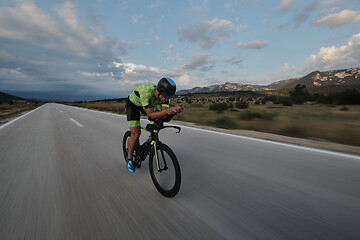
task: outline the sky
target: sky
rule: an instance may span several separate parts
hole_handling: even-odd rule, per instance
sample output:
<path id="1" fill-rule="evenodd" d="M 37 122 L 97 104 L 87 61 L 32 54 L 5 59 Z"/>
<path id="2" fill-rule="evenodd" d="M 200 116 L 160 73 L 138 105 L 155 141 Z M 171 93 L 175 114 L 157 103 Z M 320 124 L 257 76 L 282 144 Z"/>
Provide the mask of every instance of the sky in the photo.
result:
<path id="1" fill-rule="evenodd" d="M 280 80 L 303 76 L 315 70 L 323 71 L 355 67 L 360 67 L 360 0 L 323 0 L 317 1 L 301 0 L 181 0 L 75 0 L 71 1 L 53 0 L 38 1 L 34 0 L 0 0 L 0 91 L 24 97 L 73 101 L 126 97 L 136 85 L 147 82 L 156 84 L 161 77 L 170 77 L 175 81 L 179 90 L 228 82 L 265 85 Z"/>

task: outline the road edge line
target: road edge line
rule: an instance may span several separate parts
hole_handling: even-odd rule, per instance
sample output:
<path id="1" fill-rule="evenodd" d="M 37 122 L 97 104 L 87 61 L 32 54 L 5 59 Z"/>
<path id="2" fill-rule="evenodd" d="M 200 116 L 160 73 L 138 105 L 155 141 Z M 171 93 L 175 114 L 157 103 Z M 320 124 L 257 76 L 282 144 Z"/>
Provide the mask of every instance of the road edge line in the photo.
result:
<path id="1" fill-rule="evenodd" d="M 283 146 L 295 148 L 310 151 L 329 154 L 332 155 L 360 160 L 360 156 L 351 154 L 341 153 L 333 151 L 314 148 L 298 145 L 289 143 L 285 143 L 269 140 L 263 139 L 244 136 L 227 133 L 220 132 L 216 131 L 199 128 L 192 127 L 179 124 L 174 124 L 182 127 L 197 130 L 206 132 L 210 133 L 214 133 L 222 135 L 230 136 L 243 139 L 255 141 L 268 143 Z"/>
<path id="2" fill-rule="evenodd" d="M 249 137 L 233 134 L 220 132 L 218 131 L 204 129 L 187 126 L 176 123 L 172 125 L 177 125 L 186 128 L 202 131 L 206 132 L 213 133 L 230 136 L 254 141 L 263 142 L 277 145 L 295 148 L 310 151 L 332 155 L 349 158 L 357 160 L 360 160 L 360 156 L 351 154 L 337 152 L 329 150 L 325 150 L 321 149 L 308 147 L 294 144 L 278 142 L 270 140 L 263 139 L 257 138 Z M 65 106 L 73 107 L 81 109 L 100 113 L 109 114 L 115 116 L 126 117 L 126 115 L 122 115 L 109 112 L 105 112 L 97 110 L 79 107 L 77 106 L 71 106 L 67 105 Z M 143 120 L 147 120 L 145 119 L 140 119 Z"/>
<path id="3" fill-rule="evenodd" d="M 20 119 L 37 110 L 47 104 L 43 104 L 43 105 L 36 108 L 32 110 L 31 111 L 19 116 L 19 117 L 16 118 L 0 126 L 0 130 L 11 124 Z"/>

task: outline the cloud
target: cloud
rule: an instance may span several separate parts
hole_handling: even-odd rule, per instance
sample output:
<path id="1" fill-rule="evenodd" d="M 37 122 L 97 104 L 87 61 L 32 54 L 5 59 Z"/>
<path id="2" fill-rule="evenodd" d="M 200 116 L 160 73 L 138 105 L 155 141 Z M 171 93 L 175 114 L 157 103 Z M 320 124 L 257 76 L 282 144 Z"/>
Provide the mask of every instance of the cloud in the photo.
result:
<path id="1" fill-rule="evenodd" d="M 338 1 L 336 0 L 324 0 L 322 1 L 315 1 L 307 5 L 303 8 L 295 15 L 294 20 L 294 21 L 297 27 L 307 21 L 314 12 L 321 10 L 330 5 Z"/>
<path id="2" fill-rule="evenodd" d="M 59 37 L 60 39 L 61 35 L 57 31 L 58 27 L 49 15 L 37 8 L 34 4 L 30 3 L 23 3 L 17 8 L 4 8 L 0 10 L 0 37 L 10 39 L 29 42 L 32 42 L 33 44 L 40 45 L 46 48 L 55 48 L 59 43 L 60 45 L 60 40 L 54 39 L 55 41 L 51 42 L 47 40 L 49 35 Z M 61 44 L 64 45 L 62 41 Z"/>
<path id="3" fill-rule="evenodd" d="M 349 67 L 349 65 L 358 66 L 360 62 L 360 33 L 353 35 L 347 44 L 339 47 L 334 46 L 328 47 L 324 47 L 320 48 L 318 53 L 310 55 L 306 61 L 312 68 L 319 69 L 332 69 L 344 67 Z"/>
<path id="4" fill-rule="evenodd" d="M 242 29 L 247 27 L 242 25 L 237 26 L 230 21 L 222 19 L 215 18 L 211 20 L 203 22 L 202 24 L 186 29 L 178 29 L 178 37 L 179 41 L 187 41 L 193 43 L 199 44 L 200 48 L 207 49 L 212 48 L 214 45 L 226 39 L 228 39 L 231 33 L 240 31 Z"/>
<path id="5" fill-rule="evenodd" d="M 191 59 L 190 63 L 185 64 L 179 67 L 176 67 L 175 70 L 176 71 L 180 72 L 185 71 L 194 71 L 192 70 L 208 71 L 210 70 L 214 67 L 211 65 L 210 66 L 207 64 L 213 64 L 216 62 L 213 60 L 209 60 L 210 54 L 204 54 L 202 55 L 195 55 L 191 57 Z"/>
<path id="6" fill-rule="evenodd" d="M 57 8 L 57 13 L 62 21 L 57 23 L 54 18 L 39 8 L 33 3 L 21 2 L 17 8 L 6 8 L 0 9 L 0 38 L 11 39 L 21 41 L 27 44 L 36 45 L 48 49 L 62 52 L 66 51 L 70 55 L 76 55 L 80 57 L 89 57 L 91 53 L 104 51 L 110 44 L 119 44 L 118 48 L 124 47 L 124 42 L 118 39 L 104 38 L 102 34 L 93 29 L 84 26 L 79 20 L 76 14 L 76 9 L 74 3 L 68 2 L 61 5 Z"/>
<path id="7" fill-rule="evenodd" d="M 77 14 L 75 4 L 67 1 L 56 8 L 56 17 L 37 7 L 33 2 L 24 1 L 13 7 L 0 8 L 0 45 L 3 50 L 0 53 L 0 85 L 9 91 L 13 89 L 33 91 L 37 90 L 50 91 L 57 89 L 67 89 L 68 93 L 76 94 L 80 92 L 99 93 L 109 91 L 114 91 L 114 84 L 121 80 L 123 69 L 114 67 L 113 60 L 126 54 L 126 43 L 120 39 L 103 35 L 99 26 L 87 26 L 82 23 Z"/>
<path id="8" fill-rule="evenodd" d="M 164 49 L 159 52 L 166 54 L 170 54 L 171 52 L 171 51 L 167 49 Z"/>
<path id="9" fill-rule="evenodd" d="M 208 6 L 207 8 L 208 0 L 200 0 L 196 1 L 192 0 L 193 1 L 189 1 L 189 2 L 191 6 L 192 11 L 197 12 L 199 16 L 205 16 L 204 12 L 208 11 Z"/>
<path id="10" fill-rule="evenodd" d="M 242 68 L 243 66 L 243 64 L 244 60 L 240 58 L 235 57 L 232 57 L 224 59 L 225 64 L 226 63 L 229 63 L 237 66 Z"/>
<path id="11" fill-rule="evenodd" d="M 156 1 L 152 1 L 154 2 L 147 7 L 151 9 L 155 9 L 159 8 L 161 1 L 159 0 L 154 0 Z"/>
<path id="12" fill-rule="evenodd" d="M 287 11 L 287 10 L 291 8 L 291 7 L 295 2 L 295 0 L 281 0 L 277 6 L 277 8 L 278 12 L 282 13 Z"/>
<path id="13" fill-rule="evenodd" d="M 138 15 L 134 15 L 131 17 L 132 21 L 132 22 L 137 23 L 141 18 L 142 20 L 143 16 L 142 14 Z"/>
<path id="14" fill-rule="evenodd" d="M 254 41 L 246 42 L 238 42 L 237 45 L 239 47 L 246 48 L 257 49 L 261 49 L 266 47 L 270 45 L 271 45 L 271 43 L 267 41 L 263 41 L 255 40 Z"/>
<path id="15" fill-rule="evenodd" d="M 288 28 L 290 24 L 288 23 L 284 23 L 286 24 L 282 24 L 278 26 L 271 30 L 274 32 L 279 32 L 284 30 Z"/>
<path id="16" fill-rule="evenodd" d="M 233 0 L 226 2 L 224 5 L 225 8 L 232 9 L 236 7 L 240 7 L 245 4 L 259 3 L 261 1 L 259 0 Z"/>
<path id="17" fill-rule="evenodd" d="M 164 77 L 169 77 L 173 79 L 176 83 L 179 89 L 186 87 L 186 88 L 195 86 L 197 81 L 201 81 L 194 76 L 193 76 L 188 73 L 180 72 L 173 70 L 162 69 L 157 67 L 147 66 L 141 64 L 129 63 L 115 63 L 115 66 L 119 68 L 124 69 L 122 83 L 118 82 L 123 86 L 131 86 L 130 89 L 136 85 L 146 82 L 148 82 L 156 84 L 158 80 Z M 191 83 L 189 82 L 191 78 Z"/>
<path id="18" fill-rule="evenodd" d="M 176 54 L 167 58 L 167 60 L 174 61 L 178 61 L 182 59 L 180 54 L 178 53 L 176 53 Z"/>
<path id="19" fill-rule="evenodd" d="M 282 72 L 285 73 L 294 72 L 298 72 L 302 70 L 298 67 L 296 66 L 291 66 L 287 63 L 284 63 L 282 68 Z"/>
<path id="20" fill-rule="evenodd" d="M 329 15 L 318 20 L 315 24 L 315 25 L 319 26 L 323 26 L 332 27 L 330 28 L 338 27 L 343 25 L 352 23 L 360 21 L 360 11 L 348 10 L 343 10 L 341 12 Z"/>

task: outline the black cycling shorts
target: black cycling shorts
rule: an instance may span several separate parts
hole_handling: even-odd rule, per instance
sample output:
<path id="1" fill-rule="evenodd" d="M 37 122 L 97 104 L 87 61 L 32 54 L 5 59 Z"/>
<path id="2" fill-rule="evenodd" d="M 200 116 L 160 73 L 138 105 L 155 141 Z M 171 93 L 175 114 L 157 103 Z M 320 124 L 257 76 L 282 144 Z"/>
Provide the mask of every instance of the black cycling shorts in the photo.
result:
<path id="1" fill-rule="evenodd" d="M 140 126 L 140 112 L 146 115 L 146 114 L 145 110 L 141 107 L 139 107 L 134 104 L 127 98 L 126 101 L 126 110 L 128 125 L 130 127 L 135 127 Z"/>

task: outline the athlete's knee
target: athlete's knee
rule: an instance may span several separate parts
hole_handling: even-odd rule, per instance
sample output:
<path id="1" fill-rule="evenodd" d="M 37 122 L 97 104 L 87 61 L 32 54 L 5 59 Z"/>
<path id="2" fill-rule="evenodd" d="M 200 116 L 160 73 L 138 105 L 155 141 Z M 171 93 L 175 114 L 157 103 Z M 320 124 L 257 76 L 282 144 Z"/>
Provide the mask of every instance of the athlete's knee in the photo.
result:
<path id="1" fill-rule="evenodd" d="M 133 138 L 139 139 L 140 137 L 140 133 L 131 133 L 131 138 L 132 138 L 135 139 Z"/>
<path id="2" fill-rule="evenodd" d="M 130 127 L 131 134 L 131 138 L 139 138 L 141 134 L 141 130 L 140 127 L 132 127 L 131 129 Z"/>

